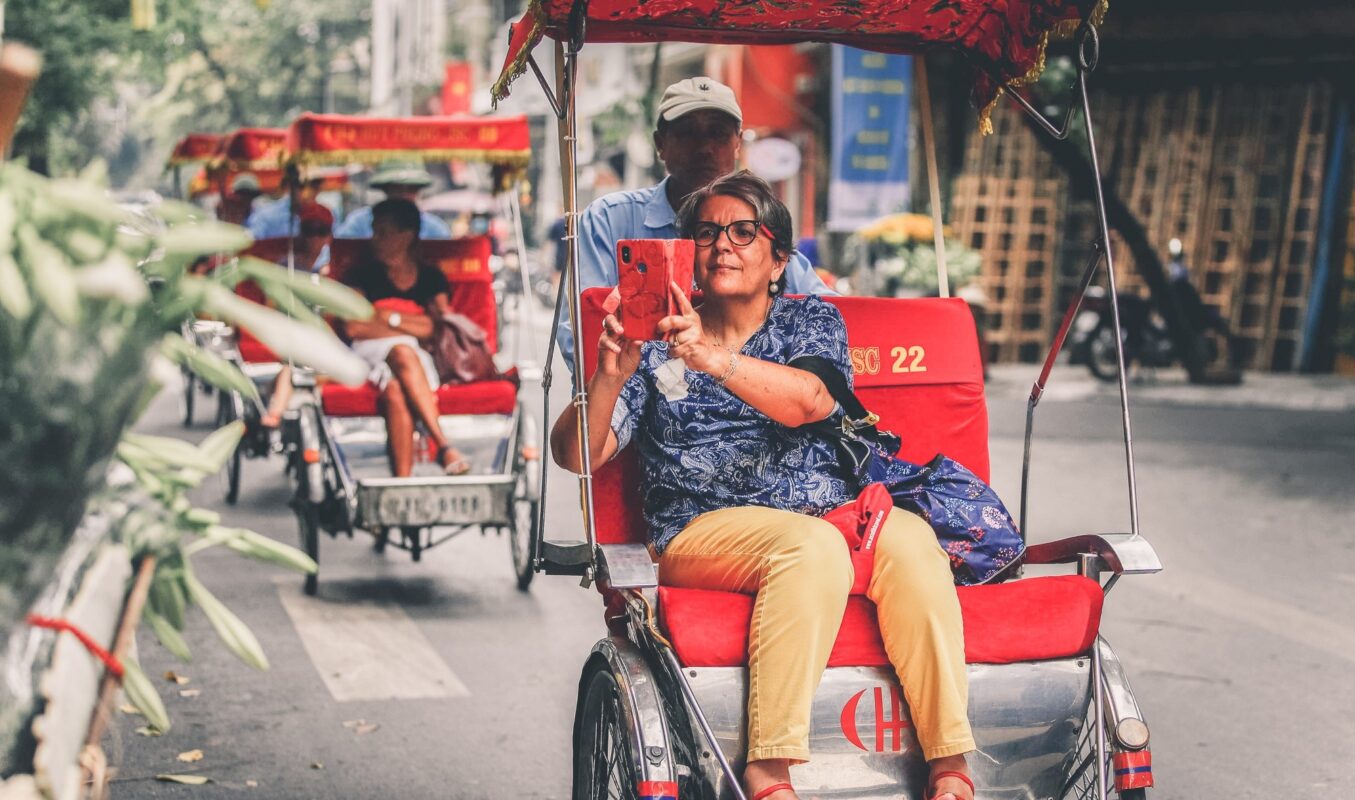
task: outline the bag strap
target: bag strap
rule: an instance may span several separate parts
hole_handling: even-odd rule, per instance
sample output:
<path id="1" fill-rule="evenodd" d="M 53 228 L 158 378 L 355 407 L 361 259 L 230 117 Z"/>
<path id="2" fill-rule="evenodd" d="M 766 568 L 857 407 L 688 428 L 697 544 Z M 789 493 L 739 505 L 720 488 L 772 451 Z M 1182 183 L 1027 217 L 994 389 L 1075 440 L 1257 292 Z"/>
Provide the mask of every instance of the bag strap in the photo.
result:
<path id="1" fill-rule="evenodd" d="M 843 423 L 854 430 L 873 429 L 879 420 L 878 416 L 868 411 L 850 387 L 845 377 L 830 360 L 819 356 L 801 356 L 787 362 L 787 366 L 807 371 L 819 378 L 847 416 Z"/>

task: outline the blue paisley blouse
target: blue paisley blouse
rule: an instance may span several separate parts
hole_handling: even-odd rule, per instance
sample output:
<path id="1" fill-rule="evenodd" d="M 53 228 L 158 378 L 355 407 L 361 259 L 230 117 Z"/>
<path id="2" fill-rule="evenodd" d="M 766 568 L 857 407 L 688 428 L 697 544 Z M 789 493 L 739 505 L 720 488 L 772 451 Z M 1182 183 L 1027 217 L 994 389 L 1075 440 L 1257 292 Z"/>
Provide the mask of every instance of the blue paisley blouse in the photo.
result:
<path id="1" fill-rule="evenodd" d="M 686 398 L 670 403 L 656 385 L 655 370 L 669 360 L 665 342 L 646 342 L 642 347 L 639 367 L 622 390 L 610 423 L 622 448 L 634 439 L 640 456 L 645 516 L 655 548 L 660 554 L 691 520 L 703 513 L 728 507 L 757 505 L 818 516 L 854 498 L 855 490 L 839 477 L 833 445 L 810 433 L 775 422 L 726 390 L 710 375 L 689 370 L 684 373 L 690 390 Z M 819 356 L 832 361 L 852 381 L 845 326 L 839 310 L 817 296 L 798 298 L 776 297 L 767 320 L 742 348 L 742 355 L 782 364 L 801 356 Z"/>

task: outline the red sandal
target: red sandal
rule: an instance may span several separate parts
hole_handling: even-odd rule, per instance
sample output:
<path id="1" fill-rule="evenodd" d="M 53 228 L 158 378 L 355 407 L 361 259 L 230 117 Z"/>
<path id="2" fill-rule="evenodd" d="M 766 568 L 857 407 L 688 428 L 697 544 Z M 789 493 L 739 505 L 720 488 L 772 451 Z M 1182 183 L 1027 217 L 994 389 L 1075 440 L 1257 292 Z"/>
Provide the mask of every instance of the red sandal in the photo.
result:
<path id="1" fill-rule="evenodd" d="M 779 791 L 785 790 L 789 790 L 793 791 L 793 786 L 789 783 L 784 782 L 771 785 L 752 796 L 751 800 L 762 800 Z"/>
<path id="2" fill-rule="evenodd" d="M 966 774 L 956 771 L 944 771 L 930 776 L 930 785 L 928 793 L 928 798 L 934 798 L 938 796 L 936 789 L 936 785 L 941 779 L 948 778 L 956 778 L 960 780 L 968 786 L 973 797 L 976 791 L 975 786 L 971 778 Z M 953 796 L 954 792 L 947 792 Z"/>

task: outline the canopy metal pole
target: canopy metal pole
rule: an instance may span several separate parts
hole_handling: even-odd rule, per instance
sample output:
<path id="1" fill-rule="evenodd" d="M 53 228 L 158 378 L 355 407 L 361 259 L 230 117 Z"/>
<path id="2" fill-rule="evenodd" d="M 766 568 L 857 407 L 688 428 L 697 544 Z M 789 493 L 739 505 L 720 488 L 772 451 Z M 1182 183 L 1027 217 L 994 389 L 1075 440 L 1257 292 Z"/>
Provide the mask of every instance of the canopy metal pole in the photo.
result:
<path id="1" fill-rule="evenodd" d="M 1097 215 L 1102 248 L 1105 260 L 1110 307 L 1117 335 L 1115 340 L 1130 508 L 1130 529 L 1133 536 L 1140 535 L 1136 475 L 1133 451 L 1131 417 L 1129 408 L 1123 336 L 1118 334 L 1123 330 L 1119 307 L 1108 220 L 1087 90 L 1087 73 L 1094 70 L 1099 57 L 1099 40 L 1095 26 L 1084 22 L 1077 48 L 1078 75 L 1077 79 L 1086 132 L 1086 138 L 1095 194 Z"/>
<path id="2" fill-rule="evenodd" d="M 1077 67 L 1076 91 L 1078 104 L 1070 104 L 1061 127 L 1056 128 L 1028 101 L 1015 90 L 1006 92 L 1041 128 L 1056 139 L 1065 139 L 1072 131 L 1071 120 L 1078 105 L 1083 115 L 1098 224 L 1098 242 L 1078 291 L 1066 314 L 1039 376 L 1033 386 L 1028 404 L 1025 443 L 1023 459 L 1021 531 L 1025 537 L 1025 508 L 1034 409 L 1043 393 L 1055 359 L 1063 344 L 1067 330 L 1089 284 L 1100 257 L 1105 257 L 1110 308 L 1116 332 L 1122 331 L 1108 221 L 1090 110 L 1087 75 L 1095 69 L 1099 58 L 1099 37 L 1095 26 L 1085 20 L 1078 32 L 1076 59 Z M 1131 414 L 1129 409 L 1123 337 L 1117 334 L 1115 344 L 1130 512 L 1130 531 L 1135 536 L 1140 535 L 1136 472 L 1133 453 Z"/>
<path id="3" fill-rule="evenodd" d="M 950 290 L 945 248 L 942 209 L 937 158 L 925 54 L 914 57 L 915 74 L 914 79 L 921 118 L 926 163 L 927 167 L 931 213 L 933 221 L 935 254 L 939 296 L 943 298 L 950 296 Z"/>
<path id="4" fill-rule="evenodd" d="M 534 341 L 535 327 L 535 299 L 531 289 L 529 271 L 527 267 L 526 250 L 520 203 L 515 184 L 507 193 L 510 213 L 513 221 L 518 258 L 518 266 L 521 283 L 520 303 L 523 314 L 522 324 L 515 326 L 517 330 L 514 343 L 514 359 L 516 363 L 521 357 L 521 346 L 524 336 L 523 327 L 527 328 L 525 335 L 528 341 Z M 533 344 L 533 357 L 537 353 Z M 531 363 L 535 367 L 534 359 Z"/>
<path id="5" fill-rule="evenodd" d="M 584 381 L 584 364 L 581 316 L 582 306 L 579 266 L 577 178 L 576 103 L 578 42 L 571 40 L 568 48 L 561 42 L 556 43 L 557 96 L 561 102 L 564 114 L 559 123 L 561 146 L 562 178 L 568 249 L 567 273 L 569 282 L 570 324 L 574 343 L 573 354 L 574 369 L 572 378 L 573 404 L 576 408 L 580 462 L 580 502 L 584 520 L 584 530 L 590 553 L 591 575 L 596 575 L 596 552 L 597 540 L 592 483 L 592 471 L 587 391 Z"/>

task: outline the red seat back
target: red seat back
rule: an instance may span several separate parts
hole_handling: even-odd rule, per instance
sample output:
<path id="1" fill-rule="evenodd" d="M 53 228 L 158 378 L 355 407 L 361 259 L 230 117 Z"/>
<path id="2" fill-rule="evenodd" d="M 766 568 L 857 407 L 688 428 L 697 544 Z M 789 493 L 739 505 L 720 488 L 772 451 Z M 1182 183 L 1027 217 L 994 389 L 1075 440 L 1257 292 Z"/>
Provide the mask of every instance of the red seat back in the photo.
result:
<path id="1" fill-rule="evenodd" d="M 450 284 L 449 300 L 452 310 L 464 315 L 484 329 L 491 352 L 497 352 L 497 310 L 489 261 L 492 254 L 492 245 L 488 235 L 446 240 L 423 240 L 418 243 L 418 255 L 421 261 L 440 267 Z M 331 242 L 330 278 L 341 281 L 345 273 L 366 256 L 370 240 L 350 239 L 336 239 Z"/>
<path id="2" fill-rule="evenodd" d="M 901 436 L 903 443 L 899 456 L 923 464 L 938 453 L 945 453 L 987 481 L 989 472 L 988 423 L 983 384 L 983 372 L 974 320 L 965 302 L 957 298 L 898 299 L 827 297 L 842 313 L 847 326 L 856 393 L 867 408 L 881 416 L 881 426 Z M 607 464 L 593 470 L 598 541 L 602 543 L 647 542 L 635 449 L 629 448 Z M 611 289 L 597 287 L 583 292 L 582 345 L 587 377 L 596 369 L 597 343 L 604 314 L 602 303 Z"/>
<path id="3" fill-rule="evenodd" d="M 239 253 L 243 256 L 252 256 L 261 260 L 276 264 L 286 264 L 290 246 L 290 237 L 282 236 L 257 239 L 247 248 Z"/>

